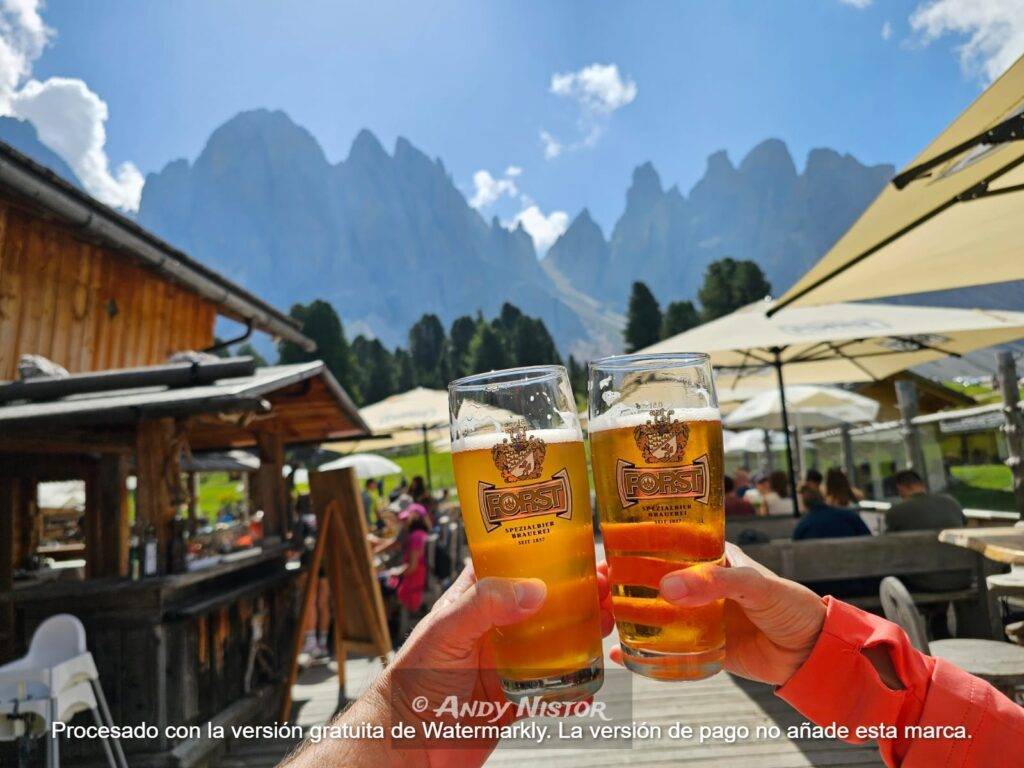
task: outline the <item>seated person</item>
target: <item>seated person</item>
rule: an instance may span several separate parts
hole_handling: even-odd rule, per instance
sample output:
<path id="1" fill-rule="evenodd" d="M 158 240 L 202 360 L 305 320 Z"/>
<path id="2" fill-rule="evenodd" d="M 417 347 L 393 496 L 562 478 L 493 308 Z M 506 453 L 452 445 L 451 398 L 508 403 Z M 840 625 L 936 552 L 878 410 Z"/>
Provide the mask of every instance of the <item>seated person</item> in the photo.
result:
<path id="1" fill-rule="evenodd" d="M 810 468 L 805 475 L 805 483 L 820 491 L 824 479 L 820 471 L 815 468 Z"/>
<path id="2" fill-rule="evenodd" d="M 736 487 L 736 494 L 737 498 L 743 499 L 746 493 L 751 487 L 751 481 L 749 472 L 746 468 L 741 467 L 734 472 L 733 477 Z"/>
<path id="3" fill-rule="evenodd" d="M 754 488 L 748 491 L 744 498 L 755 507 L 761 516 L 793 515 L 793 500 L 788 497 L 788 481 L 785 472 L 776 471 L 769 474 L 761 471 L 754 476 Z"/>
<path id="4" fill-rule="evenodd" d="M 920 530 L 940 530 L 946 528 L 958 528 L 967 525 L 961 505 L 948 494 L 929 493 L 920 475 L 912 469 L 905 469 L 895 474 L 896 489 L 902 500 L 887 511 L 885 517 L 885 529 L 887 533 Z M 972 575 L 968 570 L 902 577 L 910 591 L 946 591 L 968 588 L 972 581 Z"/>
<path id="5" fill-rule="evenodd" d="M 724 510 L 727 519 L 741 517 L 752 517 L 756 515 L 756 511 L 752 504 L 737 495 L 736 485 L 732 477 L 726 475 L 724 478 Z"/>
<path id="6" fill-rule="evenodd" d="M 845 472 L 841 468 L 833 467 L 828 470 L 824 485 L 824 493 L 826 501 L 829 505 L 839 507 L 854 507 L 864 497 L 862 492 L 852 486 Z"/>
<path id="7" fill-rule="evenodd" d="M 870 530 L 857 513 L 849 509 L 829 506 L 825 502 L 820 490 L 807 483 L 802 483 L 799 489 L 801 503 L 806 512 L 793 531 L 793 540 L 870 536 Z M 873 594 L 878 591 L 880 579 L 873 577 L 835 580 L 824 582 L 807 583 L 808 587 L 821 595 L 830 594 L 836 596 L 852 596 Z"/>

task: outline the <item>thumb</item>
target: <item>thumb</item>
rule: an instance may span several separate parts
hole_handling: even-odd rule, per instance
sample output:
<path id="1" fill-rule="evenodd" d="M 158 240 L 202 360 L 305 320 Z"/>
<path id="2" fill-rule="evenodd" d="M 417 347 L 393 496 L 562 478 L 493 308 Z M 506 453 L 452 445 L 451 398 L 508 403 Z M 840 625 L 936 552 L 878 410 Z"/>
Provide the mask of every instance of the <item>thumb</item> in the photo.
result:
<path id="1" fill-rule="evenodd" d="M 688 607 L 702 605 L 717 599 L 726 598 L 734 601 L 748 611 L 758 611 L 770 607 L 776 599 L 771 590 L 771 582 L 757 569 L 750 567 L 727 567 L 710 564 L 701 564 L 667 574 L 660 583 L 660 594 L 663 599 L 677 606 Z"/>
<path id="2" fill-rule="evenodd" d="M 482 579 L 465 591 L 443 609 L 438 617 L 438 624 L 451 643 L 468 646 L 473 645 L 491 628 L 517 623 L 534 614 L 542 605 L 546 596 L 546 584 L 538 579 L 509 579 L 489 577 Z"/>

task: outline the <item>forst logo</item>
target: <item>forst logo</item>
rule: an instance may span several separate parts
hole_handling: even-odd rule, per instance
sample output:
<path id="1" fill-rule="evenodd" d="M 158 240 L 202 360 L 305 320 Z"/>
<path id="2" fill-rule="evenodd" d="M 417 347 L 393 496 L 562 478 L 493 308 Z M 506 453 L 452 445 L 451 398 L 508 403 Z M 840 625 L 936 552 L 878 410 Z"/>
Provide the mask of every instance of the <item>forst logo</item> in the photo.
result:
<path id="1" fill-rule="evenodd" d="M 709 477 L 708 458 L 705 453 L 689 465 L 647 468 L 619 459 L 616 465 L 616 480 L 619 499 L 623 508 L 631 507 L 641 501 L 686 498 L 707 504 L 709 496 Z M 671 418 L 673 411 L 659 408 L 651 412 L 651 420 L 634 428 L 634 438 L 645 462 L 652 464 L 676 464 L 681 461 L 689 438 L 689 429 L 685 423 Z"/>
<path id="2" fill-rule="evenodd" d="M 683 422 L 671 418 L 673 411 L 659 408 L 652 411 L 650 421 L 635 428 L 634 439 L 646 462 L 651 463 L 674 463 L 680 461 L 689 438 L 689 429 Z"/>
<path id="3" fill-rule="evenodd" d="M 546 515 L 552 515 L 565 519 L 572 519 L 572 493 L 567 468 L 553 474 L 549 480 L 523 485 L 499 488 L 493 484 L 480 481 L 478 485 L 479 504 L 485 529 L 489 533 L 509 521 Z M 492 448 L 492 460 L 506 482 L 516 483 L 541 477 L 547 449 L 545 442 L 537 437 L 527 436 L 525 422 L 515 422 L 507 428 L 508 437 Z"/>
<path id="4" fill-rule="evenodd" d="M 525 422 L 519 421 L 511 424 L 505 429 L 509 437 L 492 447 L 492 460 L 506 482 L 515 482 L 539 478 L 542 473 L 543 464 L 546 453 L 546 443 L 538 437 L 527 437 Z"/>

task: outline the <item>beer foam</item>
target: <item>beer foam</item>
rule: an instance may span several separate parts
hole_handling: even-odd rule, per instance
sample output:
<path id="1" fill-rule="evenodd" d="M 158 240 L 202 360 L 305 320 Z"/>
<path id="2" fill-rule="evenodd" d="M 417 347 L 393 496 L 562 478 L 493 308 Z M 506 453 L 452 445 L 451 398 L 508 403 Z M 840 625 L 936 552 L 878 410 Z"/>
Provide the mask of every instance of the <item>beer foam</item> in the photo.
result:
<path id="1" fill-rule="evenodd" d="M 452 441 L 452 452 L 455 453 L 473 450 L 488 450 L 510 437 L 506 432 L 488 432 L 488 433 L 465 436 Z M 568 427 L 561 428 L 537 429 L 527 431 L 526 436 L 542 439 L 546 444 L 573 442 L 580 442 L 584 439 L 581 430 Z"/>
<path id="2" fill-rule="evenodd" d="M 621 406 L 617 405 L 595 418 L 590 420 L 588 432 L 592 433 L 614 429 L 635 427 L 652 421 L 651 411 L 645 410 L 638 412 L 634 411 L 632 406 L 625 405 Z M 672 419 L 684 422 L 707 421 L 721 422 L 721 415 L 719 409 L 710 406 L 693 408 L 670 408 Z"/>

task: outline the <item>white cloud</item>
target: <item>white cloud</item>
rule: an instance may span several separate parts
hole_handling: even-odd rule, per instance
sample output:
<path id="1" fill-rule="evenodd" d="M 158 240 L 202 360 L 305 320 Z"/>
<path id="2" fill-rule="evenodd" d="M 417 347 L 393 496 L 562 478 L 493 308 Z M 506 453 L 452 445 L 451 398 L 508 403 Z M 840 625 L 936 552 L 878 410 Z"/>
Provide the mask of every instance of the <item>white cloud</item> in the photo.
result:
<path id="1" fill-rule="evenodd" d="M 638 90 L 636 82 L 627 76 L 621 74 L 616 64 L 602 64 L 594 63 L 574 72 L 556 73 L 552 75 L 548 92 L 573 102 L 580 108 L 577 123 L 580 138 L 569 143 L 565 143 L 545 130 L 539 131 L 545 158 L 549 160 L 556 158 L 564 152 L 595 147 L 604 132 L 612 114 L 635 100 Z"/>
<path id="2" fill-rule="evenodd" d="M 887 40 L 891 39 L 893 33 L 893 29 L 892 25 L 889 21 L 885 21 L 882 26 L 881 31 L 881 36 L 883 40 Z"/>
<path id="3" fill-rule="evenodd" d="M 507 226 L 510 230 L 521 224 L 531 237 L 539 256 L 544 254 L 558 238 L 569 226 L 569 215 L 563 211 L 553 211 L 547 215 L 543 214 L 537 204 L 530 204 L 518 213 Z"/>
<path id="4" fill-rule="evenodd" d="M 142 175 L 132 163 L 122 163 L 113 174 L 105 151 L 107 104 L 83 82 L 75 78 L 53 77 L 41 82 L 31 77 L 33 64 L 42 54 L 54 32 L 41 21 L 38 0 L 0 0 L 0 115 L 25 119 L 34 125 L 42 142 L 68 163 L 88 192 L 105 203 L 129 210 L 137 210 L 143 184 Z"/>
<path id="5" fill-rule="evenodd" d="M 519 174 L 510 174 L 506 170 L 506 177 L 497 179 L 485 170 L 480 170 L 473 174 L 474 194 L 469 203 L 472 208 L 481 209 L 491 205 L 504 195 L 515 197 L 518 193 L 517 186 L 510 176 L 515 176 Z"/>
<path id="6" fill-rule="evenodd" d="M 584 110 L 596 114 L 609 114 L 633 102 L 637 94 L 637 86 L 634 80 L 627 77 L 623 79 L 616 64 L 605 65 L 594 63 L 575 72 L 553 74 L 550 83 L 550 92 L 559 96 L 573 99 L 579 103 Z"/>
<path id="7" fill-rule="evenodd" d="M 910 16 L 910 26 L 918 35 L 921 42 L 926 45 L 948 34 L 967 38 L 957 49 L 962 71 L 971 76 L 980 76 L 987 81 L 993 81 L 1024 53 L 1024 0 L 934 0 L 920 4 Z"/>
<path id="8" fill-rule="evenodd" d="M 556 158 L 562 153 L 563 147 L 560 141 L 548 132 L 542 129 L 539 134 L 544 150 L 544 158 L 550 160 Z"/>
<path id="9" fill-rule="evenodd" d="M 521 175 L 523 171 L 521 167 L 514 165 L 509 165 L 505 171 L 505 176 L 513 178 Z"/>
<path id="10" fill-rule="evenodd" d="M 842 4 L 858 9 L 865 9 L 872 4 L 873 0 L 839 0 Z"/>

